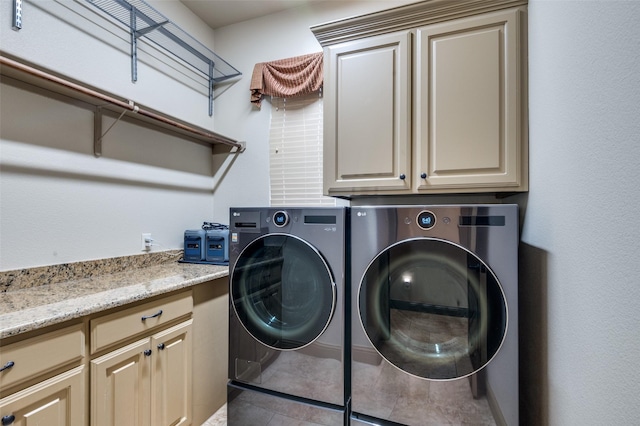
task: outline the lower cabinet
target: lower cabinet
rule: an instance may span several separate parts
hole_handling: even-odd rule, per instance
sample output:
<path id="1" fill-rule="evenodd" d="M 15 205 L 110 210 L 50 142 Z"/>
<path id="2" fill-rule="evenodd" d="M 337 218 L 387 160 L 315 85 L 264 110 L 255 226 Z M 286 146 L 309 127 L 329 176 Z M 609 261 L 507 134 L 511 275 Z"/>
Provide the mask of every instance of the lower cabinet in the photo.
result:
<path id="1" fill-rule="evenodd" d="M 92 426 L 113 426 L 125 424 L 135 426 L 186 426 L 192 424 L 192 335 L 193 319 L 187 319 L 177 324 L 164 329 L 152 326 L 149 332 L 133 342 L 116 347 L 105 354 L 91 360 L 91 396 L 90 401 Z M 148 320 L 161 321 L 160 317 L 166 313 L 175 316 L 191 314 L 191 293 L 157 301 L 158 306 L 148 304 L 112 314 L 104 320 L 100 318 L 96 322 L 101 325 L 96 327 L 92 323 L 92 334 L 100 334 L 102 330 L 110 330 L 112 321 L 119 322 L 124 318 L 128 318 L 135 323 Z M 149 312 L 163 312 L 159 317 L 150 318 Z M 171 306 L 185 312 L 171 312 Z M 136 328 L 132 326 L 123 330 Z"/>
<path id="2" fill-rule="evenodd" d="M 186 426 L 192 424 L 192 324 L 193 320 L 192 319 L 151 337 L 151 347 L 157 350 L 152 362 L 153 367 L 151 377 L 151 425 L 167 425 Z"/>
<path id="3" fill-rule="evenodd" d="M 192 345 L 191 340 L 192 320 L 188 320 L 168 329 L 113 351 L 92 361 L 91 366 L 92 387 L 91 392 L 91 417 L 93 426 L 121 425 L 125 424 L 138 426 L 149 425 L 191 425 L 191 405 Z"/>
<path id="4" fill-rule="evenodd" d="M 146 358 L 145 352 L 150 351 L 149 339 L 145 339 L 116 350 L 91 362 L 91 424 L 95 426 L 124 424 L 140 426 L 150 424 L 150 411 L 151 371 L 150 364 Z"/>
<path id="5" fill-rule="evenodd" d="M 194 354 L 193 337 L 212 334 L 203 312 L 203 300 L 199 300 L 198 315 L 194 314 L 194 297 L 191 289 L 148 301 L 125 306 L 104 314 L 92 315 L 73 325 L 42 330 L 4 341 L 0 346 L 0 425 L 32 426 L 36 425 L 57 426 L 188 426 L 194 424 L 194 386 L 200 398 L 207 398 L 212 391 L 202 386 L 203 380 L 210 384 L 213 373 L 209 365 L 213 362 L 202 348 L 200 354 Z M 207 400 L 199 410 L 207 411 L 199 417 L 212 415 L 212 403 Z M 194 358 L 200 366 L 205 379 L 193 376 Z M 224 394 L 226 381 L 226 358 L 220 387 Z M 227 307 L 226 293 L 222 292 L 219 296 Z M 194 332 L 194 321 L 198 321 L 198 328 Z"/>
<path id="6" fill-rule="evenodd" d="M 85 333 L 83 324 L 79 323 L 32 337 L 0 344 L 0 417 L 2 425 L 14 425 L 29 426 L 33 425 L 72 426 L 86 424 L 85 404 L 86 398 L 85 386 L 86 380 L 86 369 L 84 364 L 85 346 Z"/>
<path id="7" fill-rule="evenodd" d="M 85 392 L 85 371 L 84 366 L 80 366 L 29 387 L 0 400 L 1 425 L 30 426 L 34 425 L 63 426 L 84 425 L 86 421 L 84 406 Z"/>

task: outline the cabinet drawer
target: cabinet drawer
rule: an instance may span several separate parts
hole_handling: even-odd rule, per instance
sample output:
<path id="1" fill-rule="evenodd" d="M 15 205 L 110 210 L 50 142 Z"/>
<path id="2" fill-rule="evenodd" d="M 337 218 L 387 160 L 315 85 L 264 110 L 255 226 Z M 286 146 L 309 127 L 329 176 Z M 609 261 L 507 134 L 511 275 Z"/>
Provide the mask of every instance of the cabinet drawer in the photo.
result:
<path id="1" fill-rule="evenodd" d="M 0 384 L 2 389 L 19 384 L 81 359 L 84 355 L 85 347 L 85 337 L 82 323 L 6 346 L 0 347 L 0 368 L 6 367 L 0 374 Z M 8 367 L 12 362 L 13 366 Z"/>
<path id="2" fill-rule="evenodd" d="M 147 332 L 181 317 L 189 315 L 193 308 L 193 303 L 191 291 L 187 291 L 179 294 L 143 304 L 94 319 L 90 321 L 91 343 L 91 350 L 92 354 L 136 335 Z"/>

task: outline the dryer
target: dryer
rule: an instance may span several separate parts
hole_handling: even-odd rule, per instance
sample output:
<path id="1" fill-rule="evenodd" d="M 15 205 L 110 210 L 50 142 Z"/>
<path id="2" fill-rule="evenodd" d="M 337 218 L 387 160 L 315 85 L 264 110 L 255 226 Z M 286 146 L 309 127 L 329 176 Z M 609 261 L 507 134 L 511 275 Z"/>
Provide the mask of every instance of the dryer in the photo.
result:
<path id="1" fill-rule="evenodd" d="M 418 206 L 351 207 L 352 339 L 352 406 L 351 425 L 376 425 L 397 424 L 417 426 L 449 424 L 498 424 L 517 425 L 519 420 L 517 255 L 519 238 L 517 205 L 426 205 Z"/>
<path id="2" fill-rule="evenodd" d="M 348 363 L 345 328 L 346 285 L 345 272 L 345 247 L 347 243 L 347 208 L 316 208 L 231 208 L 230 213 L 230 287 L 228 421 L 229 426 L 267 424 L 273 416 L 289 417 L 315 424 L 334 425 L 348 422 L 345 370 Z"/>

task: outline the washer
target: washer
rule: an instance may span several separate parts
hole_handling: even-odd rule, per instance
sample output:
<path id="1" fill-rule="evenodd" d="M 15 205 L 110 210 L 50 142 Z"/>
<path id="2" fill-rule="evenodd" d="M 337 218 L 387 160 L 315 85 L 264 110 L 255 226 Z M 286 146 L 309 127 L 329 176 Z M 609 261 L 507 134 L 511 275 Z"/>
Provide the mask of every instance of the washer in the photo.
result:
<path id="1" fill-rule="evenodd" d="M 341 412 L 341 423 L 348 423 L 347 403 L 349 394 L 345 389 L 345 372 L 349 347 L 345 343 L 345 308 L 347 299 L 345 273 L 345 247 L 347 243 L 347 208 L 231 208 L 230 213 L 230 288 L 228 425 L 244 425 L 248 410 L 256 408 L 258 422 L 250 425 L 264 424 L 271 414 L 299 419 L 300 409 L 295 415 L 281 412 L 293 402 L 325 411 L 328 419 L 323 423 L 316 414 L 309 414 L 309 422 L 335 426 L 335 412 Z"/>
<path id="2" fill-rule="evenodd" d="M 517 205 L 426 205 L 420 206 L 351 207 L 352 337 L 352 425 L 375 425 L 398 424 L 417 426 L 449 424 L 496 424 L 519 425 L 517 253 L 519 238 Z"/>

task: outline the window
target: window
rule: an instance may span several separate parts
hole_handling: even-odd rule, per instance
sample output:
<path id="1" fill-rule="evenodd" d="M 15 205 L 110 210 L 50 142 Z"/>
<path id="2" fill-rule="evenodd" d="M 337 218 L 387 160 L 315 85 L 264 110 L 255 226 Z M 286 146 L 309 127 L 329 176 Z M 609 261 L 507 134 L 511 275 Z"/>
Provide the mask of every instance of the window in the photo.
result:
<path id="1" fill-rule="evenodd" d="M 271 122 L 269 142 L 270 146 L 270 205 L 275 206 L 301 206 L 315 205 L 334 206 L 336 203 L 334 198 L 322 196 L 323 140 L 323 105 L 322 92 L 288 98 L 271 98 Z"/>

